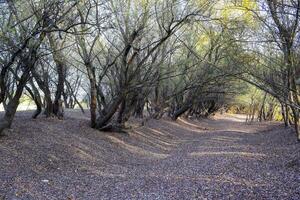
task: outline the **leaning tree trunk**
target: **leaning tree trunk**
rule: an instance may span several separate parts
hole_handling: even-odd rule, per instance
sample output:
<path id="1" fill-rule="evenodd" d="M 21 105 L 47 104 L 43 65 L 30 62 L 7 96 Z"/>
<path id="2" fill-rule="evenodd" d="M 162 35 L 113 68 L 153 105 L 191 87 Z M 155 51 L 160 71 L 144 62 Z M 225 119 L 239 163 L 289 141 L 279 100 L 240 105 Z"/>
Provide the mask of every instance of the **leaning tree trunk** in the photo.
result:
<path id="1" fill-rule="evenodd" d="M 172 120 L 176 121 L 178 118 L 179 117 L 183 114 L 189 109 L 190 109 L 191 105 L 189 102 L 188 104 L 186 104 L 174 112 L 171 118 Z"/>
<path id="2" fill-rule="evenodd" d="M 29 66 L 27 66 L 27 67 L 20 79 L 14 96 L 10 101 L 7 106 L 6 109 L 4 116 L 0 121 L 0 134 L 2 134 L 3 130 L 7 128 L 10 128 L 14 117 L 18 106 L 19 104 L 19 100 L 23 92 L 23 90 L 26 84 L 28 79 L 30 76 L 30 71 L 31 67 Z"/>
<path id="3" fill-rule="evenodd" d="M 29 52 L 27 52 L 27 56 L 22 59 L 21 61 L 25 68 L 25 69 L 22 74 L 18 84 L 17 83 L 17 88 L 13 98 L 10 100 L 6 108 L 6 111 L 3 118 L 0 121 L 0 134 L 2 133 L 5 128 L 10 128 L 14 117 L 18 106 L 19 104 L 19 100 L 23 92 L 23 90 L 30 76 L 30 73 L 34 67 L 35 63 L 37 59 L 37 50 L 43 40 L 46 34 L 42 33 L 41 34 L 37 42 L 32 45 Z"/>
<path id="4" fill-rule="evenodd" d="M 66 79 L 65 82 L 70 94 L 70 99 L 69 103 L 67 103 L 68 107 L 65 108 L 69 108 L 74 109 L 75 105 L 77 104 L 81 110 L 83 114 L 84 112 L 85 114 L 85 112 L 82 106 L 78 100 L 75 93 L 74 92 L 70 84 Z M 65 100 L 65 104 L 67 101 Z M 74 102 L 73 100 L 74 98 Z M 65 99 L 65 96 L 64 98 Z"/>
<path id="5" fill-rule="evenodd" d="M 105 112 L 101 112 L 105 114 L 104 115 L 99 117 L 97 120 L 96 128 L 100 130 L 106 130 L 106 126 L 107 126 L 111 119 L 118 109 L 118 108 L 121 103 L 123 99 L 123 96 L 121 95 L 112 101 L 112 102 L 105 110 Z"/>
<path id="6" fill-rule="evenodd" d="M 217 110 L 216 103 L 215 101 L 212 101 L 208 103 L 210 104 L 208 109 L 204 116 L 207 118 L 208 117 L 212 114 Z"/>
<path id="7" fill-rule="evenodd" d="M 31 89 L 27 86 L 25 86 L 26 89 L 30 94 L 36 105 L 36 110 L 32 116 L 33 120 L 34 118 L 35 120 L 42 111 L 42 101 L 38 90 L 35 86 L 32 80 L 32 78 L 29 83 L 30 83 L 32 89 Z"/>

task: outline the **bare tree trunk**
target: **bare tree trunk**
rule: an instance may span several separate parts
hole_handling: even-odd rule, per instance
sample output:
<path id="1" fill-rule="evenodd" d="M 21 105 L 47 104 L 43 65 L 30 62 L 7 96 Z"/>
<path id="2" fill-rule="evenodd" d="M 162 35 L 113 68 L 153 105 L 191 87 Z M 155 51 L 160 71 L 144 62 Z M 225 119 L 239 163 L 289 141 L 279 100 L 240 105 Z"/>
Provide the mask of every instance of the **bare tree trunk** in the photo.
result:
<path id="1" fill-rule="evenodd" d="M 112 101 L 112 102 L 105 111 L 103 116 L 99 117 L 99 120 L 98 118 L 96 128 L 100 130 L 106 126 L 108 124 L 112 117 L 116 112 L 124 97 L 121 95 Z"/>
<path id="2" fill-rule="evenodd" d="M 266 98 L 267 97 L 267 93 L 265 92 L 262 104 L 259 112 L 258 119 L 261 123 L 263 120 L 264 111 Z"/>
<path id="3" fill-rule="evenodd" d="M 72 108 L 71 99 L 70 99 L 68 103 L 68 99 L 69 91 L 68 94 L 65 90 L 62 95 L 63 96 L 64 104 L 66 109 Z M 68 85 L 67 86 L 68 88 Z"/>
<path id="4" fill-rule="evenodd" d="M 120 106 L 117 119 L 117 123 L 121 125 L 122 125 L 123 121 L 123 117 L 126 107 L 126 101 L 127 100 L 123 99 Z"/>
<path id="5" fill-rule="evenodd" d="M 53 112 L 59 119 L 63 119 L 63 114 L 64 116 L 63 109 L 63 102 L 62 97 L 64 90 L 64 84 L 66 77 L 66 66 L 63 53 L 62 53 L 58 47 L 57 42 L 55 42 L 55 39 L 51 33 L 47 34 L 51 48 L 53 52 L 52 53 L 54 60 L 56 64 L 57 73 L 58 77 L 58 81 L 56 91 L 54 100 L 53 105 Z"/>
<path id="6" fill-rule="evenodd" d="M 37 88 L 35 86 L 32 80 L 32 78 L 29 82 L 30 84 L 32 89 L 28 88 L 30 87 L 25 86 L 26 89 L 30 94 L 36 105 L 36 110 L 32 116 L 33 120 L 34 118 L 35 120 L 42 111 L 42 101 L 39 93 Z"/>
<path id="7" fill-rule="evenodd" d="M 97 87 L 95 73 L 93 68 L 90 63 L 85 63 L 88 74 L 90 85 L 90 105 L 91 123 L 91 127 L 94 128 L 96 127 L 97 123 L 96 124 L 97 116 Z"/>
<path id="8" fill-rule="evenodd" d="M 75 103 L 74 104 L 71 96 L 70 99 L 70 103 L 68 105 L 70 106 L 67 108 L 71 108 L 73 109 L 76 104 L 78 105 L 82 112 L 83 113 L 85 113 L 83 108 L 79 101 L 77 99 L 75 94 L 74 93 L 73 89 L 72 89 L 70 84 L 66 79 L 65 81 L 66 85 L 69 89 L 70 92 L 74 99 Z"/>
<path id="9" fill-rule="evenodd" d="M 0 120 L 0 134 L 2 134 L 3 130 L 7 128 L 10 128 L 14 117 L 18 106 L 19 104 L 19 100 L 23 92 L 23 90 L 30 75 L 30 67 L 27 67 L 20 79 L 20 80 L 17 86 L 17 89 L 14 96 L 7 105 L 6 110 L 4 117 Z"/>
<path id="10" fill-rule="evenodd" d="M 291 125 L 290 120 L 289 107 L 286 103 L 285 105 L 285 117 L 286 115 L 287 126 Z"/>
<path id="11" fill-rule="evenodd" d="M 66 77 L 65 76 L 65 68 L 64 64 L 57 64 L 58 79 L 58 83 L 57 87 L 54 101 L 53 110 L 54 113 L 58 118 L 63 119 L 64 114 L 63 111 L 63 101 L 61 99 L 64 89 L 64 82 Z"/>
<path id="12" fill-rule="evenodd" d="M 52 117 L 53 115 L 53 105 L 52 100 L 50 95 L 46 94 L 45 95 L 44 99 L 45 101 L 45 109 L 44 113 L 46 116 L 47 117 Z"/>
<path id="13" fill-rule="evenodd" d="M 5 100 L 6 86 L 5 77 L 6 79 L 7 68 L 9 67 L 4 66 L 1 71 L 0 76 L 0 103 L 1 103 Z"/>
<path id="14" fill-rule="evenodd" d="M 216 112 L 217 108 L 216 103 L 215 101 L 211 101 L 210 104 L 210 105 L 207 111 L 204 116 L 207 118 L 208 117 L 215 112 Z"/>
<path id="15" fill-rule="evenodd" d="M 47 74 L 43 74 L 44 80 L 41 79 L 39 74 L 34 70 L 32 70 L 32 73 L 40 89 L 43 91 L 44 95 L 44 106 L 45 108 L 44 113 L 46 116 L 47 117 L 52 117 L 53 115 L 53 103 L 51 97 L 51 92 L 48 85 L 48 79 Z"/>
<path id="16" fill-rule="evenodd" d="M 95 69 L 91 61 L 90 55 L 88 52 L 86 44 L 84 37 L 80 36 L 78 36 L 76 37 L 78 44 L 79 42 L 80 49 L 82 52 L 82 59 L 86 68 L 90 84 L 90 96 L 89 94 L 90 102 L 90 107 L 91 123 L 91 127 L 94 128 L 98 127 L 97 122 L 97 99 L 98 93 L 97 82 L 95 73 Z M 80 12 L 81 20 L 83 22 L 84 22 L 84 18 Z M 102 126 L 102 122 L 100 122 L 100 126 Z"/>
<path id="17" fill-rule="evenodd" d="M 175 121 L 176 119 L 177 121 L 177 118 L 183 114 L 189 109 L 190 109 L 191 105 L 190 103 L 189 103 L 185 105 L 181 107 L 181 108 L 174 112 L 174 113 L 171 118 L 171 119 Z"/>
<path id="18" fill-rule="evenodd" d="M 134 113 L 136 118 L 143 118 L 143 114 L 145 103 L 146 102 L 142 99 L 138 99 L 135 107 Z"/>

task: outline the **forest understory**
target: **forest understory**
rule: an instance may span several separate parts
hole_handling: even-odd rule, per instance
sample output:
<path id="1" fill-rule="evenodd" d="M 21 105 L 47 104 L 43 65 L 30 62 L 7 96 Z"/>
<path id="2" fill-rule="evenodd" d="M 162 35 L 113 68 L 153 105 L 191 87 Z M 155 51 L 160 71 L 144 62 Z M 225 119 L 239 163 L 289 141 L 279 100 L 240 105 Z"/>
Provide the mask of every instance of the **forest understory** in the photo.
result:
<path id="1" fill-rule="evenodd" d="M 243 115 L 222 115 L 218 114 L 208 119 L 192 120 L 181 118 L 175 122 L 166 118 L 159 120 L 149 119 L 142 127 L 139 120 L 131 120 L 127 134 L 103 132 L 90 128 L 88 114 L 84 115 L 79 110 L 68 110 L 65 114 L 65 120 L 41 117 L 37 119 L 30 119 L 31 111 L 17 112 L 12 128 L 5 131 L 6 136 L 0 137 L 0 199 L 16 200 L 49 199 L 83 200 L 110 199 L 290 199 L 296 200 L 300 198 L 300 149 L 293 129 L 284 127 L 282 123 L 272 122 L 261 122 L 245 123 Z"/>

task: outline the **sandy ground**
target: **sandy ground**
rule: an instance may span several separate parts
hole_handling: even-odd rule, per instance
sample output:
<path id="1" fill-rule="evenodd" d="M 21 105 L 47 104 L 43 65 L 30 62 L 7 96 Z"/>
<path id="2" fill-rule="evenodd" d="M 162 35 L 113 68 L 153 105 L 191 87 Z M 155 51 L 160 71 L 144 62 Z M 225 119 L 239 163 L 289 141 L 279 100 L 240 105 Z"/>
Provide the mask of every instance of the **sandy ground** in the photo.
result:
<path id="1" fill-rule="evenodd" d="M 36 120 L 30 119 L 30 112 L 19 112 L 16 118 L 12 129 L 6 132 L 7 136 L 0 138 L 0 199 L 19 200 L 33 199 L 50 200 L 144 199 L 276 199 L 285 199 L 300 200 L 300 144 L 296 142 L 296 137 L 291 129 L 287 129 L 277 123 L 245 124 L 243 116 L 217 116 L 213 119 L 205 119 L 197 121 L 179 119 L 176 123 L 168 120 L 151 120 L 147 122 L 146 126 L 133 128 L 128 134 L 104 133 L 89 128 L 89 118 L 75 111 L 68 112 L 65 120 L 47 119 L 41 117 Z"/>
<path id="2" fill-rule="evenodd" d="M 33 104 L 22 104 L 18 106 L 17 110 L 20 111 L 35 110 L 36 108 L 37 107 Z M 0 104 L 0 112 L 4 111 L 4 108 L 2 104 Z"/>

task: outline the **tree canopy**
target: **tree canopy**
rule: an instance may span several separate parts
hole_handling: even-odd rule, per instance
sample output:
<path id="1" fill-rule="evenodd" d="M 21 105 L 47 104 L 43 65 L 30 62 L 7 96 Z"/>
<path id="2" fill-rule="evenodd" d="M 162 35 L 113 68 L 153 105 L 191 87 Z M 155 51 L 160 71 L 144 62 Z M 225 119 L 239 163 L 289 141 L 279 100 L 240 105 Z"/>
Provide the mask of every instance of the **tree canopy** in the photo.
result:
<path id="1" fill-rule="evenodd" d="M 80 108 L 84 112 L 89 109 L 91 127 L 102 131 L 123 130 L 127 121 L 132 117 L 142 118 L 147 117 L 158 119 L 167 116 L 174 120 L 181 116 L 198 118 L 212 115 L 219 111 L 248 113 L 248 120 L 283 120 L 286 126 L 293 125 L 300 141 L 300 132 L 298 127 L 300 106 L 299 97 L 300 72 L 299 63 L 299 19 L 300 1 L 289 0 L 150 0 L 5 0 L 0 2 L 0 103 L 6 112 L 0 122 L 0 133 L 11 126 L 20 101 L 25 98 L 35 103 L 36 109 L 32 117 L 37 118 L 42 113 L 47 117 L 64 118 L 64 109 Z"/>

